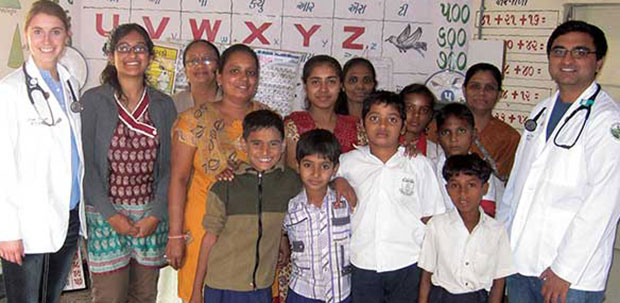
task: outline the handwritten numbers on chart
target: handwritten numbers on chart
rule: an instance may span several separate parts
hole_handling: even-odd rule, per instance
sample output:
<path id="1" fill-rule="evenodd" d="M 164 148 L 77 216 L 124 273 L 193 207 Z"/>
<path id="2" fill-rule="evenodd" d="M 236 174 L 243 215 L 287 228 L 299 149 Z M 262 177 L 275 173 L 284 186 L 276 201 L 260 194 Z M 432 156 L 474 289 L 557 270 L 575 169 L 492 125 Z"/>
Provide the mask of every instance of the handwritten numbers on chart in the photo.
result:
<path id="1" fill-rule="evenodd" d="M 442 16 L 444 16 L 449 23 L 459 23 L 459 20 L 462 24 L 466 24 L 469 20 L 471 13 L 469 6 L 466 3 L 461 6 L 457 3 L 453 4 L 447 3 L 440 4 L 441 8 Z"/>
<path id="2" fill-rule="evenodd" d="M 449 28 L 442 27 L 439 28 L 438 33 L 437 42 L 440 47 L 448 47 L 452 50 L 455 46 L 462 47 L 465 45 L 467 38 L 467 34 L 464 28 L 460 28 L 456 29 L 451 27 Z"/>
<path id="3" fill-rule="evenodd" d="M 197 0 L 201 7 L 206 7 L 208 3 L 208 0 Z"/>
<path id="4" fill-rule="evenodd" d="M 445 52 L 447 51 L 440 51 L 439 56 L 436 62 L 438 67 L 441 69 L 455 70 L 464 71 L 467 65 L 467 57 L 466 53 L 462 51 L 456 53 L 453 51 Z"/>
<path id="5" fill-rule="evenodd" d="M 464 48 L 468 39 L 466 28 L 467 24 L 470 20 L 471 14 L 471 10 L 467 4 L 451 3 L 440 3 L 439 8 L 442 16 L 448 24 L 444 26 L 439 27 L 437 34 L 437 45 L 441 48 L 436 61 L 438 68 L 443 69 L 464 71 L 467 65 L 467 56 Z"/>

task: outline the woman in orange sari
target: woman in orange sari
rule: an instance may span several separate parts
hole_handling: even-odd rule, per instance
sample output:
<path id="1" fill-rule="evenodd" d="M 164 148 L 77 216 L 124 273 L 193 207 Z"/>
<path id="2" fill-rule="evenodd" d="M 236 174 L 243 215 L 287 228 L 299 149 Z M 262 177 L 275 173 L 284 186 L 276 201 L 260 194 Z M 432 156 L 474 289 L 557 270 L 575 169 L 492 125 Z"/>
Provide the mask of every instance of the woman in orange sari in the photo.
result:
<path id="1" fill-rule="evenodd" d="M 238 44 L 229 47 L 221 56 L 216 79 L 222 91 L 222 99 L 216 102 L 203 104 L 181 114 L 173 129 L 171 176 L 169 192 L 169 214 L 170 226 L 166 253 L 170 265 L 178 271 L 179 297 L 185 301 L 190 299 L 200 246 L 200 241 L 204 232 L 201 224 L 205 211 L 206 196 L 217 175 L 227 168 L 235 168 L 248 156 L 241 151 L 240 142 L 242 131 L 242 120 L 247 113 L 268 107 L 253 100 L 258 84 L 259 64 L 257 56 L 252 49 L 244 45 Z"/>

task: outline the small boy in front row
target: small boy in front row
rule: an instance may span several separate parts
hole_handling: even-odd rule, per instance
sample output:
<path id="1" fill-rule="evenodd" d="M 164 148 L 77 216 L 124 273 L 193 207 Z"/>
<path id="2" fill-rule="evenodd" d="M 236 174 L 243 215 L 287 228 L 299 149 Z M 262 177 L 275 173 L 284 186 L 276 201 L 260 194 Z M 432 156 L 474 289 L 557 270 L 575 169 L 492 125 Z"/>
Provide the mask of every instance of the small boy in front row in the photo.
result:
<path id="1" fill-rule="evenodd" d="M 336 137 L 329 131 L 322 129 L 315 129 L 301 135 L 296 147 L 296 158 L 301 179 L 304 189 L 289 202 L 288 211 L 284 218 L 283 228 L 289 239 L 292 250 L 291 254 L 292 272 L 286 303 L 350 302 L 351 266 L 349 260 L 349 246 L 351 237 L 350 212 L 349 204 L 342 198 L 338 200 L 335 192 L 327 185 L 338 169 L 340 146 Z"/>
<path id="2" fill-rule="evenodd" d="M 423 270 L 420 284 L 419 303 L 498 303 L 502 302 L 505 277 L 515 273 L 508 237 L 503 225 L 483 212 L 479 204 L 488 187 L 488 180 L 491 173 L 491 168 L 488 163 L 475 154 L 453 155 L 447 159 L 442 171 L 444 177 L 447 182 L 446 188 L 453 204 L 457 208 L 440 215 L 435 216 L 429 220 L 418 265 Z"/>
<path id="3" fill-rule="evenodd" d="M 260 110 L 248 114 L 243 121 L 242 147 L 247 153 L 249 164 L 242 165 L 236 172 L 233 181 L 218 181 L 211 188 L 207 198 L 206 213 L 203 223 L 206 232 L 202 240 L 197 269 L 190 303 L 202 303 L 202 291 L 204 285 L 204 302 L 213 303 L 270 303 L 272 299 L 271 294 L 271 286 L 274 281 L 276 265 L 281 237 L 281 228 L 289 199 L 295 196 L 302 187 L 298 176 L 293 170 L 284 167 L 280 160 L 284 150 L 284 129 L 283 122 L 279 115 L 269 110 Z"/>
<path id="4" fill-rule="evenodd" d="M 352 302 L 371 302 L 406 303 L 415 302 L 418 295 L 420 272 L 417 263 L 426 227 L 424 223 L 431 216 L 444 212 L 445 208 L 440 190 L 431 161 L 424 156 L 408 157 L 405 153 L 405 149 L 399 146 L 399 136 L 404 133 L 406 117 L 405 106 L 397 94 L 385 91 L 376 91 L 364 100 L 362 114 L 364 127 L 370 143 L 340 156 L 340 165 L 337 175 L 346 179 L 355 190 L 359 199 L 352 217 L 351 262 L 353 266 L 352 279 Z M 344 182 L 338 178 L 333 182 Z"/>

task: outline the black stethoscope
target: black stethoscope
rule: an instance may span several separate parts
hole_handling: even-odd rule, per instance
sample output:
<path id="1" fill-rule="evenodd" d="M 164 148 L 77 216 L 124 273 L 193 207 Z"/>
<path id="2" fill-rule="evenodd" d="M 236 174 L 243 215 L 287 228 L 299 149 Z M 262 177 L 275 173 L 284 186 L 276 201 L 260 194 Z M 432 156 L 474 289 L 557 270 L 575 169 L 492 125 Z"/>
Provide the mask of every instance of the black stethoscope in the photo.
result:
<path id="1" fill-rule="evenodd" d="M 37 79 L 30 76 L 26 69 L 25 62 L 22 66 L 22 69 L 25 76 L 25 82 L 29 99 L 35 110 L 45 125 L 52 126 L 56 125 L 60 120 L 55 120 L 48 100 L 50 95 L 49 92 L 44 91 L 40 85 Z M 33 95 L 37 92 L 43 96 L 46 102 L 47 107 L 50 113 L 51 123 L 42 118 L 42 116 L 35 104 Z M 83 105 L 78 100 L 75 93 L 73 88 L 69 80 L 67 80 L 67 84 L 69 88 L 71 95 L 72 101 L 70 105 L 71 111 L 75 113 L 80 113 L 83 109 Z"/>
<path id="2" fill-rule="evenodd" d="M 580 106 L 567 117 L 554 137 L 554 144 L 559 147 L 563 148 L 568 149 L 572 148 L 576 143 L 581 135 L 585 127 L 587 121 L 591 112 L 591 108 L 595 101 L 595 100 L 601 89 L 601 85 L 597 84 L 597 88 L 594 94 L 589 97 L 585 102 L 582 99 Z M 586 111 L 584 120 L 578 133 L 574 141 L 570 144 L 561 144 L 557 142 L 558 135 L 562 132 L 563 129 L 572 118 L 582 110 Z M 537 126 L 537 121 L 542 115 L 546 111 L 546 106 L 535 115 L 533 119 L 526 119 L 524 126 L 527 131 L 532 132 L 536 130 Z"/>

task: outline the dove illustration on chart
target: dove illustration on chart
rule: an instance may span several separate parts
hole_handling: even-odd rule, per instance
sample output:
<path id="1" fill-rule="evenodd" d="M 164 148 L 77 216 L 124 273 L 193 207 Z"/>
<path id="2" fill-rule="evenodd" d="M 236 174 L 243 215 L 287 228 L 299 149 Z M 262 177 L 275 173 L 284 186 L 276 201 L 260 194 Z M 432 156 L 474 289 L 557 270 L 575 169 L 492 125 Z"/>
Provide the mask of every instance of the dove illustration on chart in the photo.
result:
<path id="1" fill-rule="evenodd" d="M 406 53 L 410 49 L 417 51 L 423 58 L 425 53 L 421 52 L 427 50 L 427 42 L 418 41 L 420 38 L 423 32 L 421 27 L 419 27 L 411 34 L 411 26 L 409 23 L 398 36 L 391 35 L 388 39 L 384 40 L 391 43 L 398 48 L 399 52 Z"/>

